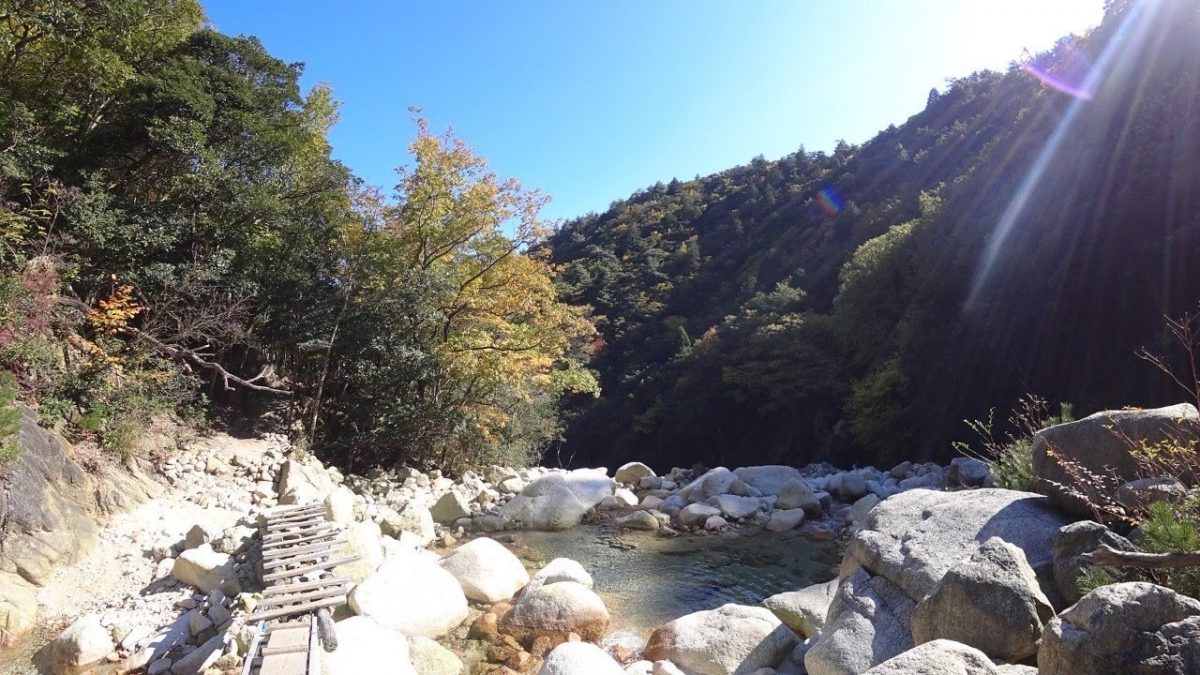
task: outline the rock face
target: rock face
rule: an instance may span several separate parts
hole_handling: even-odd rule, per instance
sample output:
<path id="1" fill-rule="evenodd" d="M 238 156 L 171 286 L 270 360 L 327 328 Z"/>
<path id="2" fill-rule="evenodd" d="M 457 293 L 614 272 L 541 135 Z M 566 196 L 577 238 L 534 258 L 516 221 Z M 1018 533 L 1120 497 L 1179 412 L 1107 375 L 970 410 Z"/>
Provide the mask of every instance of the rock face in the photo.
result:
<path id="1" fill-rule="evenodd" d="M 838 589 L 838 579 L 810 586 L 798 591 L 781 593 L 767 598 L 762 602 L 763 606 L 770 610 L 788 627 L 803 637 L 810 638 L 819 634 L 823 629 L 830 605 Z"/>
<path id="2" fill-rule="evenodd" d="M 997 537 L 1020 548 L 1040 579 L 1050 579 L 1052 563 L 1051 545 L 1066 520 L 1053 509 L 1047 498 L 1035 494 L 999 489 L 984 489 L 945 493 L 916 488 L 890 497 L 871 509 L 862 528 L 849 542 L 842 564 L 842 577 L 847 576 L 859 567 L 886 578 L 917 602 L 933 592 L 938 582 L 953 565 L 972 554 L 989 538 Z"/>
<path id="3" fill-rule="evenodd" d="M 109 630 L 102 626 L 99 615 L 89 614 L 75 621 L 52 643 L 49 650 L 52 670 L 56 673 L 70 673 L 81 667 L 98 662 L 106 657 L 115 647 Z"/>
<path id="4" fill-rule="evenodd" d="M 586 642 L 565 642 L 554 648 L 547 656 L 542 667 L 537 675 L 624 675 L 625 671 L 607 654 L 597 646 Z"/>
<path id="5" fill-rule="evenodd" d="M 609 623 L 609 614 L 602 600 L 593 591 L 578 583 L 565 581 L 544 585 L 526 592 L 512 608 L 500 621 L 500 632 L 512 636 L 524 644 L 530 643 L 538 637 L 547 636 L 556 641 L 563 641 L 568 633 L 574 632 L 585 640 L 594 641 L 601 639 Z"/>
<path id="6" fill-rule="evenodd" d="M 414 668 L 410 660 L 408 642 L 403 635 L 364 616 L 356 616 L 337 622 L 335 631 L 338 639 L 338 649 L 324 654 L 327 675 L 359 675 L 363 673 L 387 673 L 391 675 L 423 675 Z"/>
<path id="7" fill-rule="evenodd" d="M 1078 584 L 1080 578 L 1090 566 L 1080 561 L 1081 556 L 1097 549 L 1102 543 L 1118 550 L 1133 551 L 1137 548 L 1125 538 L 1112 532 L 1102 524 L 1091 521 L 1080 521 L 1062 527 L 1053 545 L 1053 575 L 1058 590 L 1066 605 L 1075 604 L 1082 596 Z"/>
<path id="8" fill-rule="evenodd" d="M 861 568 L 842 580 L 830 606 L 824 630 L 805 656 L 804 663 L 810 675 L 856 675 L 912 648 L 914 644 L 911 633 L 911 615 L 916 605 L 903 591 L 881 576 L 871 576 Z"/>
<path id="9" fill-rule="evenodd" d="M 97 515 L 131 507 L 161 493 L 162 487 L 148 478 L 139 469 L 97 476 L 90 475 L 72 460 L 69 446 L 61 437 L 39 426 L 36 412 L 18 403 L 20 415 L 18 432 L 14 439 L 21 453 L 5 466 L 5 479 L 0 482 L 0 638 L 6 633 L 17 636 L 32 627 L 36 616 L 35 587 L 44 584 L 57 567 L 76 563 L 93 550 L 98 540 Z"/>
<path id="10" fill-rule="evenodd" d="M 1181 404 L 1157 409 L 1103 411 L 1080 420 L 1043 429 L 1035 434 L 1033 449 L 1034 474 L 1055 503 L 1074 515 L 1088 518 L 1093 514 L 1083 500 L 1058 486 L 1069 486 L 1085 495 L 1094 496 L 1098 487 L 1085 483 L 1077 484 L 1050 452 L 1062 459 L 1079 464 L 1091 472 L 1103 475 L 1112 471 L 1119 480 L 1128 481 L 1138 478 L 1136 464 L 1131 454 L 1132 446 L 1141 442 L 1154 443 L 1165 441 L 1195 439 L 1200 432 L 1200 415 L 1191 404 Z"/>
<path id="11" fill-rule="evenodd" d="M 864 675 L 1000 675 L 1001 671 L 980 651 L 966 645 L 948 640 L 936 640 L 918 646 L 868 670 Z"/>
<path id="12" fill-rule="evenodd" d="M 913 638 L 918 644 L 940 639 L 947 639 L 968 645 L 1002 661 L 1017 662 L 1035 654 L 1044 623 L 1054 616 L 1054 610 L 1040 588 L 1035 573 L 1029 566 L 1021 549 L 998 538 L 990 538 L 972 556 L 950 568 L 933 592 L 918 605 L 912 617 Z"/>
<path id="13" fill-rule="evenodd" d="M 241 589 L 233 559 L 228 555 L 216 552 L 208 543 L 185 551 L 176 558 L 171 571 L 172 576 L 182 583 L 188 584 L 205 593 L 209 593 L 216 589 L 228 596 L 238 595 Z"/>
<path id="14" fill-rule="evenodd" d="M 409 636 L 440 637 L 462 623 L 468 615 L 467 600 L 459 584 L 452 575 L 427 558 L 415 552 L 403 552 L 385 561 L 375 573 L 353 589 L 349 597 L 349 604 L 356 613 L 369 617 L 381 625 Z"/>
<path id="15" fill-rule="evenodd" d="M 1160 586 L 1142 582 L 1129 582 L 1100 587 L 1086 595 L 1070 608 L 1049 622 L 1043 634 L 1038 657 L 1039 672 L 1043 675 L 1081 675 L 1095 673 L 1128 673 L 1140 675 L 1178 675 L 1200 672 L 1200 602 Z"/>
<path id="16" fill-rule="evenodd" d="M 509 523 L 515 526 L 534 529 L 553 530 L 568 529 L 577 525 L 591 507 L 580 500 L 569 486 L 562 474 L 551 474 L 529 484 L 516 496 L 500 509 L 500 515 Z"/>
<path id="17" fill-rule="evenodd" d="M 481 602 L 492 603 L 512 597 L 529 582 L 530 577 L 520 560 L 504 546 L 490 538 L 482 537 L 471 541 L 448 553 L 440 560 L 439 565 L 456 579 L 469 599 Z"/>
<path id="18" fill-rule="evenodd" d="M 775 615 L 765 608 L 727 604 L 717 609 L 698 612 L 681 617 L 658 628 L 652 633 L 645 649 L 645 658 L 652 660 L 669 660 L 686 671 L 706 675 L 750 674 L 761 668 L 768 668 L 777 664 L 793 650 L 798 642 L 795 634 L 778 620 Z"/>

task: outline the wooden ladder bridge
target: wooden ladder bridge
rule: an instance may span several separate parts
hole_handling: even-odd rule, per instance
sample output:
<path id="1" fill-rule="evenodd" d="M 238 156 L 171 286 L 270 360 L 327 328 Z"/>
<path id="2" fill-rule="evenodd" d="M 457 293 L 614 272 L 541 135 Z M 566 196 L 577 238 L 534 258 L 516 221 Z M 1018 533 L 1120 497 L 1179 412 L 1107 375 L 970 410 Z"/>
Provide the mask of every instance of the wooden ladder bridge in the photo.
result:
<path id="1" fill-rule="evenodd" d="M 268 514 L 262 537 L 262 579 L 267 586 L 260 601 L 247 619 L 247 625 L 257 625 L 257 630 L 246 656 L 241 675 L 321 675 L 320 649 L 331 652 L 338 647 L 330 610 L 346 602 L 351 580 L 333 576 L 333 568 L 357 561 L 358 557 L 333 558 L 340 546 L 340 528 L 326 520 L 322 503 L 275 508 Z"/>

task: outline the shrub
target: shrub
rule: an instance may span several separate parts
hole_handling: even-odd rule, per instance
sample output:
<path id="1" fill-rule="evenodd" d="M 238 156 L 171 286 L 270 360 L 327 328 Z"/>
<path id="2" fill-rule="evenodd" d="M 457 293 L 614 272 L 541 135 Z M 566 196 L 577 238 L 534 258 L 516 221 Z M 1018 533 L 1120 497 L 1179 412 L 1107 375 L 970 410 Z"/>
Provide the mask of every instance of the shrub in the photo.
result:
<path id="1" fill-rule="evenodd" d="M 1034 475 L 1032 451 L 1034 434 L 1043 428 L 1072 421 L 1074 417 L 1070 404 L 1060 403 L 1058 414 L 1050 414 L 1050 407 L 1046 400 L 1033 394 L 1025 394 L 1009 414 L 1007 422 L 1008 429 L 1001 438 L 997 436 L 995 409 L 990 410 L 986 420 L 965 420 L 966 425 L 979 437 L 980 447 L 976 449 L 966 442 L 954 442 L 953 447 L 963 454 L 986 461 L 991 467 L 998 487 L 1016 490 L 1035 492 L 1037 485 Z"/>

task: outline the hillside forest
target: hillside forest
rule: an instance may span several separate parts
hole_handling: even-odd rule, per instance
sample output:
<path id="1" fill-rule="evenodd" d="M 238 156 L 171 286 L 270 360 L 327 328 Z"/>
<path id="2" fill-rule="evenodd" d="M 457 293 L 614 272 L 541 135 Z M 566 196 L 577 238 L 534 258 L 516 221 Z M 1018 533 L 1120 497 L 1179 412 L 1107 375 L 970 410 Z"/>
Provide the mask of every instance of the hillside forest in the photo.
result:
<path id="1" fill-rule="evenodd" d="M 1110 2 L 1102 26 L 1000 72 L 978 72 L 929 92 L 927 107 L 864 143 L 752 162 L 714 175 L 656 183 L 595 213 L 557 224 L 538 215 L 547 197 L 494 173 L 466 143 L 411 112 L 413 139 L 394 186 L 369 186 L 332 157 L 328 135 L 339 109 L 331 86 L 300 87 L 303 65 L 275 59 L 256 38 L 213 31 L 196 0 L 1 0 L 0 16 L 0 366 L 6 375 L 1 394 L 35 406 L 42 422 L 76 438 L 90 438 L 118 457 L 146 452 L 142 430 L 164 419 L 284 432 L 328 461 L 352 470 L 403 464 L 452 471 L 490 462 L 614 465 L 633 458 L 659 465 L 896 461 L 945 457 L 970 420 L 1010 406 L 1028 392 L 1089 412 L 1103 407 L 1174 402 L 1180 395 L 1136 354 L 1172 349 L 1164 318 L 1185 315 L 1200 299 L 1200 59 L 1200 9 L 1192 2 Z"/>

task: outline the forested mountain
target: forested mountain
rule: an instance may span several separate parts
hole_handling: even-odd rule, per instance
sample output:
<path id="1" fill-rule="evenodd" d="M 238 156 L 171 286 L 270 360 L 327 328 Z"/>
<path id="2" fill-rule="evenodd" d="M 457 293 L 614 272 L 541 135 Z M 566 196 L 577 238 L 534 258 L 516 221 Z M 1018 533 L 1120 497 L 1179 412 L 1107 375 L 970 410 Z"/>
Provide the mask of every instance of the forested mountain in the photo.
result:
<path id="1" fill-rule="evenodd" d="M 1001 73 L 976 73 L 930 93 L 926 109 L 859 146 L 842 144 L 831 154 L 800 151 L 777 161 L 754 160 L 750 164 L 694 180 L 659 183 L 594 214 L 565 223 L 550 241 L 565 299 L 593 306 L 600 332 L 592 365 L 600 375 L 602 397 L 576 399 L 561 456 L 577 463 L 610 464 L 634 458 L 663 465 L 887 461 L 945 455 L 952 440 L 969 434 L 962 421 L 1011 404 L 1025 391 L 1073 404 L 1081 412 L 1136 402 L 1147 406 L 1173 399 L 1169 384 L 1135 355 L 1136 348 L 1168 349 L 1162 318 L 1193 310 L 1200 299 L 1200 11 L 1195 1 L 1111 2 L 1102 25 L 1082 38 L 1065 38 L 1050 52 Z"/>

